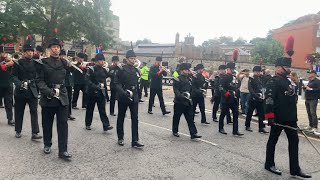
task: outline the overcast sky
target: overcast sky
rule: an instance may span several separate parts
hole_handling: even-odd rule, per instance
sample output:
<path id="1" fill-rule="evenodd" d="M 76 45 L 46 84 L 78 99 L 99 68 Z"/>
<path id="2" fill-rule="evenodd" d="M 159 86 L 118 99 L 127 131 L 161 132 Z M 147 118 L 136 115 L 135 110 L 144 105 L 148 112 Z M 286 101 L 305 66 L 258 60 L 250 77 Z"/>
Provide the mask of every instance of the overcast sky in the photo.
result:
<path id="1" fill-rule="evenodd" d="M 282 25 L 303 15 L 316 13 L 320 11 L 320 0 L 299 0 L 295 1 L 291 0 L 111 0 L 112 5 L 111 8 L 120 19 L 120 39 L 134 42 L 139 39 L 147 38 L 152 40 L 152 42 L 163 43 L 174 43 L 175 35 L 178 31 L 180 34 L 180 40 L 190 33 L 194 38 L 197 45 L 208 39 L 221 36 L 232 36 L 235 40 L 239 37 L 249 40 L 255 37 L 265 37 L 268 31 L 282 26 Z"/>

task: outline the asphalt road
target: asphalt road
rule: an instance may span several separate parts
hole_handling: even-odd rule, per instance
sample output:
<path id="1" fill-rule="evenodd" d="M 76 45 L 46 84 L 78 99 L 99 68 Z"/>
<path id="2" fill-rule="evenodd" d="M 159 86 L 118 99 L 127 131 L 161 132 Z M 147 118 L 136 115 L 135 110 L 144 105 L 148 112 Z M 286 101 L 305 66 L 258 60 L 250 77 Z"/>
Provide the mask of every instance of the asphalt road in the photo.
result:
<path id="1" fill-rule="evenodd" d="M 246 134 L 242 137 L 232 137 L 232 125 L 224 125 L 228 135 L 218 134 L 218 124 L 211 121 L 211 110 L 207 110 L 207 119 L 212 124 L 205 126 L 200 124 L 200 115 L 196 116 L 195 120 L 199 133 L 203 138 L 197 141 L 191 141 L 186 122 L 182 116 L 179 130 L 181 134 L 180 138 L 173 137 L 171 132 L 172 120 L 172 113 L 163 117 L 157 98 L 153 115 L 147 114 L 147 102 L 139 103 L 139 133 L 141 141 L 145 144 L 145 148 L 141 150 L 131 148 L 131 125 L 129 112 L 125 124 L 125 147 L 117 146 L 117 137 L 115 128 L 107 133 L 103 133 L 100 119 L 96 108 L 91 132 L 84 129 L 85 110 L 73 110 L 73 114 L 77 117 L 76 121 L 69 121 L 69 151 L 73 156 L 72 161 L 67 162 L 58 158 L 57 136 L 54 130 L 52 151 L 51 155 L 45 155 L 42 150 L 43 146 L 42 141 L 31 141 L 31 132 L 29 111 L 26 107 L 24 125 L 21 139 L 14 138 L 14 128 L 7 125 L 4 109 L 0 109 L 1 120 L 0 125 L 0 179 L 105 179 L 212 179 L 290 179 L 287 139 L 283 131 L 276 148 L 276 165 L 284 172 L 281 177 L 264 170 L 265 153 L 268 136 L 258 133 L 258 127 L 256 123 L 252 124 L 253 132 L 244 132 L 244 119 L 239 119 L 239 130 Z M 320 168 L 319 163 L 320 157 L 304 137 L 300 137 L 300 165 L 304 172 L 311 173 L 314 179 L 320 179 Z M 173 106 L 172 100 L 173 96 L 172 91 L 164 91 L 167 109 L 172 112 Z M 111 124 L 116 126 L 116 117 L 109 116 Z M 320 149 L 320 140 L 312 139 L 313 143 Z M 206 105 L 208 109 L 212 108 L 208 97 Z M 107 112 L 109 112 L 109 104 L 107 104 Z M 41 115 L 39 121 L 41 127 Z"/>

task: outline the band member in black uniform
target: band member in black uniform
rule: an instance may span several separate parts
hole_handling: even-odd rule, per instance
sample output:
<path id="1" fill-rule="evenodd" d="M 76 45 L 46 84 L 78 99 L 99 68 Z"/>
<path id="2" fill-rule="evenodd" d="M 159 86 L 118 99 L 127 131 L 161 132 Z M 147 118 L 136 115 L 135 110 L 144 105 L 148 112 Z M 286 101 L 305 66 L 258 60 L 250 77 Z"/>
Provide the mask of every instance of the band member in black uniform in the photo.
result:
<path id="1" fill-rule="evenodd" d="M 156 57 L 156 61 L 154 65 L 154 66 L 151 67 L 149 73 L 149 78 L 151 79 L 150 90 L 150 95 L 148 108 L 148 112 L 149 114 L 153 114 L 152 111 L 152 107 L 154 103 L 155 96 L 157 95 L 159 99 L 160 105 L 161 110 L 163 115 L 168 114 L 171 112 L 166 110 L 164 103 L 162 87 L 162 78 L 167 75 L 167 73 L 161 65 L 162 59 L 162 57 Z"/>
<path id="2" fill-rule="evenodd" d="M 251 120 L 253 112 L 256 108 L 257 112 L 259 121 L 259 132 L 262 133 L 267 133 L 269 132 L 265 130 L 265 125 L 263 124 L 264 116 L 264 111 L 263 106 L 264 96 L 265 90 L 262 85 L 261 71 L 261 67 L 256 65 L 253 69 L 253 78 L 249 77 L 248 88 L 250 93 L 250 97 L 248 103 L 248 111 L 246 117 L 246 123 L 245 121 L 246 130 L 252 132 L 252 130 L 250 127 Z"/>
<path id="3" fill-rule="evenodd" d="M 137 84 L 139 76 L 139 70 L 133 66 L 136 61 L 136 56 L 133 50 L 130 50 L 126 52 L 127 64 L 123 65 L 120 69 L 118 73 L 116 74 L 114 82 L 117 90 L 118 106 L 117 128 L 118 142 L 119 145 L 122 146 L 124 145 L 124 130 L 123 128 L 125 116 L 128 106 L 131 114 L 131 120 L 132 126 L 131 124 L 132 138 L 132 147 L 140 148 L 144 146 L 143 144 L 139 142 L 138 127 L 138 105 L 139 101 L 137 88 L 138 84 Z"/>
<path id="4" fill-rule="evenodd" d="M 212 113 L 212 117 L 214 122 L 218 122 L 217 117 L 217 112 L 219 108 L 221 101 L 220 83 L 221 76 L 225 75 L 226 73 L 226 65 L 220 65 L 219 68 L 217 77 L 216 75 L 214 81 L 214 87 L 213 85 L 214 90 L 214 94 L 213 101 L 214 101 Z M 226 112 L 227 120 L 227 124 L 232 123 L 231 121 L 230 112 L 228 111 Z"/>
<path id="5" fill-rule="evenodd" d="M 83 71 L 83 73 L 76 71 L 73 72 L 74 88 L 73 96 L 72 101 L 72 108 L 74 109 L 78 109 L 77 107 L 77 103 L 79 95 L 80 90 L 81 90 L 83 95 L 82 98 L 82 108 L 86 108 L 87 99 L 86 94 L 86 84 L 85 79 L 86 69 L 86 65 L 83 64 L 85 56 L 85 54 L 83 53 L 78 53 L 76 58 L 78 62 L 76 65 L 78 67 Z"/>
<path id="6" fill-rule="evenodd" d="M 68 159 L 72 157 L 67 151 L 68 133 L 68 106 L 69 102 L 68 97 L 67 90 L 64 83 L 66 76 L 67 68 L 68 70 L 71 63 L 59 57 L 61 45 L 60 44 L 60 39 L 54 38 L 49 41 L 48 49 L 50 53 L 50 57 L 41 59 L 42 60 L 36 61 L 36 67 L 37 71 L 36 82 L 41 94 L 40 103 L 39 103 L 42 109 L 42 123 L 43 131 L 44 149 L 44 153 L 49 154 L 51 153 L 52 137 L 52 132 L 54 117 L 56 114 L 57 124 L 58 138 L 59 158 Z"/>
<path id="7" fill-rule="evenodd" d="M 233 114 L 233 135 L 240 136 L 244 135 L 238 131 L 238 118 L 239 110 L 238 108 L 239 104 L 236 95 L 236 91 L 237 87 L 236 83 L 236 79 L 233 75 L 233 74 L 235 67 L 235 63 L 229 62 L 226 66 L 226 74 L 221 76 L 220 82 L 221 102 L 221 113 L 219 119 L 219 132 L 223 134 L 227 134 L 224 129 L 224 119 L 226 115 L 229 111 L 229 109 L 231 109 Z"/>
<path id="8" fill-rule="evenodd" d="M 33 55 L 33 59 L 41 59 L 43 55 L 44 51 L 43 47 L 38 45 L 37 47 L 36 45 L 36 50 L 35 50 Z"/>
<path id="9" fill-rule="evenodd" d="M 206 124 L 210 124 L 210 123 L 206 121 L 205 106 L 205 98 L 206 94 L 205 85 L 206 83 L 205 78 L 202 74 L 204 67 L 202 64 L 199 64 L 193 69 L 198 72 L 197 73 L 196 75 L 192 77 L 192 90 L 191 94 L 193 105 L 193 118 L 194 118 L 197 105 L 199 104 L 199 106 L 201 114 L 201 123 Z"/>
<path id="10" fill-rule="evenodd" d="M 190 94 L 192 90 L 191 80 L 189 77 L 189 72 L 190 66 L 186 63 L 182 63 L 179 67 L 180 74 L 178 77 L 174 78 L 173 84 L 173 88 L 175 96 L 174 101 L 174 106 L 173 123 L 172 130 L 173 136 L 179 137 L 179 129 L 178 131 L 180 119 L 183 113 L 187 122 L 191 138 L 192 139 L 199 138 L 203 137 L 198 135 L 197 134 L 197 129 L 194 123 L 193 116 L 193 109 L 192 100 Z"/>
<path id="11" fill-rule="evenodd" d="M 110 99 L 110 115 L 112 116 L 116 116 L 114 112 L 116 97 L 117 92 L 116 87 L 114 81 L 116 75 L 120 69 L 119 66 L 119 57 L 117 56 L 113 56 L 112 59 L 112 66 L 108 69 L 110 69 L 109 73 L 111 78 L 110 85 L 111 96 Z"/>
<path id="12" fill-rule="evenodd" d="M 13 119 L 13 84 L 11 72 L 12 71 L 12 67 L 14 64 L 14 62 L 9 58 L 7 53 L 4 52 L 4 47 L 2 46 L 0 46 L 0 97 L 3 97 L 4 99 L 4 104 L 8 122 L 8 125 L 14 126 L 15 124 L 14 120 Z"/>
<path id="13" fill-rule="evenodd" d="M 38 105 L 38 91 L 35 80 L 36 78 L 36 71 L 35 64 L 36 62 L 32 59 L 34 50 L 29 44 L 25 44 L 23 47 L 24 54 L 24 58 L 17 61 L 14 65 L 12 70 L 13 80 L 16 88 L 15 89 L 14 96 L 15 100 L 14 109 L 16 138 L 20 138 L 22 129 L 24 113 L 26 104 L 28 103 L 30 111 L 32 134 L 31 139 L 40 139 L 43 137 L 39 135 L 38 136 L 39 130 L 38 117 L 38 113 L 37 109 Z"/>
<path id="14" fill-rule="evenodd" d="M 88 86 L 87 90 L 88 100 L 86 112 L 85 121 L 86 128 L 87 130 L 91 130 L 91 126 L 93 117 L 94 107 L 95 109 L 95 104 L 97 104 L 100 117 L 101 120 L 103 125 L 103 130 L 106 131 L 113 129 L 113 128 L 114 127 L 110 126 L 109 120 L 107 116 L 105 107 L 106 103 L 106 90 L 105 92 L 106 86 L 106 79 L 109 75 L 107 71 L 104 67 L 105 63 L 105 58 L 103 54 L 97 54 L 95 57 L 96 64 L 95 65 L 88 68 L 86 75 L 86 81 Z"/>
<path id="15" fill-rule="evenodd" d="M 283 173 L 275 166 L 274 158 L 275 154 L 275 147 L 277 143 L 282 130 L 284 130 L 288 138 L 289 150 L 290 172 L 291 175 L 299 176 L 305 178 L 311 178 L 311 176 L 306 174 L 301 171 L 299 164 L 298 152 L 298 148 L 299 140 L 297 131 L 287 128 L 282 127 L 274 124 L 275 123 L 292 127 L 297 128 L 297 95 L 294 89 L 287 77 L 290 73 L 291 61 L 292 61 L 290 57 L 283 57 L 277 59 L 275 65 L 276 69 L 275 70 L 276 75 L 271 78 L 267 83 L 266 89 L 265 112 L 265 118 L 268 119 L 268 124 L 271 125 L 271 129 L 267 145 L 266 156 L 265 169 L 271 172 L 280 175 Z"/>
<path id="16" fill-rule="evenodd" d="M 75 120 L 76 118 L 72 116 L 72 106 L 71 108 L 72 102 L 71 103 L 72 99 L 72 93 L 73 85 L 72 76 L 71 72 L 73 72 L 73 69 L 67 69 L 65 82 L 65 86 L 67 90 L 69 102 L 68 109 L 68 119 L 71 120 Z M 62 49 L 60 52 L 60 58 L 63 59 L 67 59 L 65 50 Z M 76 71 L 75 69 L 74 71 Z"/>

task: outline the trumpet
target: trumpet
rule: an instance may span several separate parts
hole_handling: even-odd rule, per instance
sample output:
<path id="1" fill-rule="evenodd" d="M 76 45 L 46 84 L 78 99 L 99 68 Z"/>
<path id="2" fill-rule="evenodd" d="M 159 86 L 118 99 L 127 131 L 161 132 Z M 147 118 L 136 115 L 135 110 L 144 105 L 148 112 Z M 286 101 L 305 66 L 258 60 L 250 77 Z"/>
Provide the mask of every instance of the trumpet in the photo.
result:
<path id="1" fill-rule="evenodd" d="M 19 60 L 19 59 L 23 58 L 23 54 L 20 52 L 15 52 L 17 53 L 12 54 L 12 59 L 15 60 Z"/>
<path id="2" fill-rule="evenodd" d="M 160 69 L 163 69 L 166 73 L 167 71 L 168 76 L 171 75 L 171 71 L 164 66 L 163 67 L 161 64 Z"/>

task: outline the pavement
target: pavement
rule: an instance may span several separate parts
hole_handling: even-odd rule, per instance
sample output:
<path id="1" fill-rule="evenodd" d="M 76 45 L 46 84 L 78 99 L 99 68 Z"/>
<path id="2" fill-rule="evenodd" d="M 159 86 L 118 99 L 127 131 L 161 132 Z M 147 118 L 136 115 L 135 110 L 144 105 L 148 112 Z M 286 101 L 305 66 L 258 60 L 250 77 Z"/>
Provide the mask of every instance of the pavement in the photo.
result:
<path id="1" fill-rule="evenodd" d="M 131 148 L 131 130 L 130 115 L 127 111 L 125 123 L 125 143 L 123 147 L 117 145 L 117 137 L 115 128 L 104 134 L 97 108 L 95 112 L 91 131 L 85 130 L 84 117 L 85 109 L 73 110 L 73 115 L 77 118 L 76 121 L 69 121 L 69 141 L 68 150 L 72 153 L 73 157 L 71 161 L 65 161 L 58 158 L 57 133 L 54 125 L 52 153 L 48 156 L 42 152 L 43 144 L 42 140 L 36 141 L 31 141 L 31 127 L 29 109 L 26 107 L 22 138 L 18 139 L 14 137 L 14 128 L 7 125 L 4 109 L 0 109 L 0 153 L 0 179 L 118 179 L 209 179 L 224 179 L 228 180 L 241 179 L 293 179 L 289 172 L 288 143 L 284 132 L 280 137 L 276 148 L 275 163 L 283 171 L 282 177 L 264 170 L 265 152 L 268 135 L 258 133 L 258 126 L 257 122 L 252 122 L 253 132 L 244 131 L 244 116 L 239 117 L 239 131 L 243 132 L 245 136 L 239 137 L 232 136 L 232 125 L 225 125 L 225 130 L 229 134 L 225 135 L 218 133 L 218 123 L 211 122 L 211 110 L 210 97 L 206 98 L 206 112 L 209 125 L 200 125 L 200 115 L 195 116 L 195 123 L 202 138 L 197 141 L 191 141 L 186 121 L 182 116 L 179 131 L 182 137 L 178 138 L 172 136 L 173 92 L 171 87 L 165 87 L 164 94 L 166 108 L 172 113 L 164 116 L 161 112 L 157 98 L 153 109 L 154 115 L 147 114 L 148 101 L 139 104 L 139 133 L 141 141 L 146 145 L 142 150 Z M 313 179 L 320 179 L 320 168 L 319 163 L 320 157 L 304 137 L 300 135 L 299 150 L 299 160 L 302 170 L 313 175 Z M 320 150 L 320 139 L 310 137 L 311 142 Z M 109 116 L 111 125 L 116 126 L 116 117 Z M 39 114 L 39 123 L 41 127 L 41 112 Z M 78 107 L 82 106 L 79 99 Z M 109 113 L 109 103 L 106 107 Z M 299 119 L 299 124 L 304 122 Z"/>

